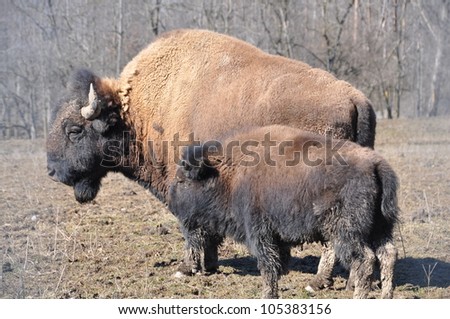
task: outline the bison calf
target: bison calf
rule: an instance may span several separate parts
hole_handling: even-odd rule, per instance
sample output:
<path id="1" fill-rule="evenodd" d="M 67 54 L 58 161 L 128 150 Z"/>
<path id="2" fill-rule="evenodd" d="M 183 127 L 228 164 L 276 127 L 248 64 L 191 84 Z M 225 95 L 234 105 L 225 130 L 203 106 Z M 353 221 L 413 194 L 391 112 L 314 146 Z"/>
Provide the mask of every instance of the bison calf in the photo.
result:
<path id="1" fill-rule="evenodd" d="M 392 233 L 398 214 L 396 191 L 397 179 L 393 170 L 383 158 L 372 150 L 347 141 L 335 140 L 284 126 L 268 126 L 239 133 L 221 142 L 208 142 L 200 146 L 190 146 L 184 151 L 176 176 L 169 189 L 169 207 L 179 220 L 192 260 L 200 261 L 200 252 L 208 248 L 204 245 L 212 240 L 219 242 L 225 237 L 231 237 L 238 242 L 245 243 L 257 260 L 263 280 L 263 297 L 275 299 L 278 295 L 277 283 L 280 275 L 286 270 L 291 246 L 307 242 L 330 243 L 339 261 L 352 271 L 355 287 L 354 298 L 366 298 L 370 290 L 372 274 L 377 256 L 380 262 L 383 298 L 393 298 L 393 273 L 397 254 L 393 242 Z"/>

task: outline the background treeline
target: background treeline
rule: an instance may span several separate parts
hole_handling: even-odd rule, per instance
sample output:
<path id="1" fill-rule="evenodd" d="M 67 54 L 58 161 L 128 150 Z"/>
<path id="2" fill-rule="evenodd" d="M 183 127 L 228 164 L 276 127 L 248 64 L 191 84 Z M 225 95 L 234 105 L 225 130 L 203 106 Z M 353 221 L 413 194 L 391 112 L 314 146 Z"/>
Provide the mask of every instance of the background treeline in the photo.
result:
<path id="1" fill-rule="evenodd" d="M 360 89 L 372 100 L 379 117 L 411 117 L 444 115 L 450 113 L 450 84 L 447 80 L 450 74 L 450 1 L 443 0 L 259 0 L 66 0 L 1 0 L 2 14 L 0 18 L 0 138 L 20 137 L 25 138 L 46 137 L 50 109 L 64 87 L 73 69 L 79 67 L 90 68 L 101 76 L 117 76 L 125 64 L 160 33 L 177 28 L 204 28 L 236 36 L 257 46 L 265 51 L 305 61 L 309 64 L 329 71 Z"/>

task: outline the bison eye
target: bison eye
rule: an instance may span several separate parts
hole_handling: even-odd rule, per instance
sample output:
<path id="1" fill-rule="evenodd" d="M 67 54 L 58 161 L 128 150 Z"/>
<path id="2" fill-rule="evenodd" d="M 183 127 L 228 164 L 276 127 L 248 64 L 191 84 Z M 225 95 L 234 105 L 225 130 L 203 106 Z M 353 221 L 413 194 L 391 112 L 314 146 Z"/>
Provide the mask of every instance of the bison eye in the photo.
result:
<path id="1" fill-rule="evenodd" d="M 75 126 L 75 125 L 73 126 L 68 126 L 66 129 L 66 134 L 68 137 L 70 141 L 75 142 L 81 137 L 82 129 L 80 126 Z"/>

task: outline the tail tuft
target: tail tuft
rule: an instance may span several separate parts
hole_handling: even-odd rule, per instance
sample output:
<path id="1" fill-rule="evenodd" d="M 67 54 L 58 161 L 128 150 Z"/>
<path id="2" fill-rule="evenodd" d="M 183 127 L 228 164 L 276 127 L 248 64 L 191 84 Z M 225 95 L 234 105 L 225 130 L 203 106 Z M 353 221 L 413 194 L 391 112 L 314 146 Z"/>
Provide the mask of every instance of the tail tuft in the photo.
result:
<path id="1" fill-rule="evenodd" d="M 365 99 L 365 101 L 361 103 L 360 101 L 355 101 L 355 107 L 357 112 L 356 124 L 355 141 L 360 145 L 367 147 L 374 148 L 375 141 L 376 119 L 376 115 L 371 104 L 369 100 Z"/>
<path id="2" fill-rule="evenodd" d="M 399 213 L 397 195 L 398 183 L 398 179 L 395 173 L 389 164 L 383 159 L 376 165 L 376 170 L 381 186 L 382 193 L 381 196 L 381 212 L 386 221 L 388 225 L 394 225 L 398 220 L 398 211 Z"/>

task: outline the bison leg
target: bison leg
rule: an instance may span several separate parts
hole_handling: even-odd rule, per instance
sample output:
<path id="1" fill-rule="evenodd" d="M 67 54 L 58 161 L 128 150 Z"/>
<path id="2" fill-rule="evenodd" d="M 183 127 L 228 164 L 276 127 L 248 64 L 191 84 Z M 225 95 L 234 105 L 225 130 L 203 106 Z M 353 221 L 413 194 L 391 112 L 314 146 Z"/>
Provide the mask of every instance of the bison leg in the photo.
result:
<path id="1" fill-rule="evenodd" d="M 381 284 L 382 289 L 381 298 L 385 299 L 389 299 L 393 298 L 393 291 L 394 289 L 393 285 L 394 269 L 397 258 L 397 250 L 392 242 L 389 241 L 377 248 L 376 253 L 377 257 L 380 262 L 380 266 Z"/>
<path id="2" fill-rule="evenodd" d="M 308 291 L 313 292 L 333 285 L 332 274 L 333 268 L 336 262 L 336 259 L 334 250 L 329 243 L 328 245 L 323 245 L 321 258 L 319 264 L 317 273 L 314 278 L 310 281 L 308 285 L 305 289 Z"/>
<path id="3" fill-rule="evenodd" d="M 201 252 L 203 248 L 204 240 L 204 235 L 200 229 L 192 230 L 188 230 L 182 227 L 182 229 L 185 239 L 185 254 L 184 259 L 182 263 L 179 267 L 178 271 L 185 275 L 190 275 L 201 272 Z"/>
<path id="4" fill-rule="evenodd" d="M 370 247 L 364 246 L 361 252 L 356 252 L 356 254 L 361 256 L 353 261 L 351 266 L 351 270 L 354 274 L 355 288 L 353 298 L 360 299 L 367 298 L 371 288 L 372 276 L 375 266 L 376 259 L 375 254 Z"/>
<path id="5" fill-rule="evenodd" d="M 278 280 L 281 274 L 281 259 L 279 251 L 279 247 L 272 242 L 271 238 L 264 237 L 253 240 L 253 248 L 252 250 L 256 256 L 258 263 L 258 267 L 261 273 L 262 278 L 263 282 L 263 292 L 262 297 L 264 298 L 271 299 L 278 298 Z"/>
<path id="6" fill-rule="evenodd" d="M 214 236 L 209 236 L 206 240 L 204 244 L 204 271 L 208 274 L 217 272 L 218 266 L 218 248 L 221 244 L 223 240 L 223 238 L 222 237 Z"/>

